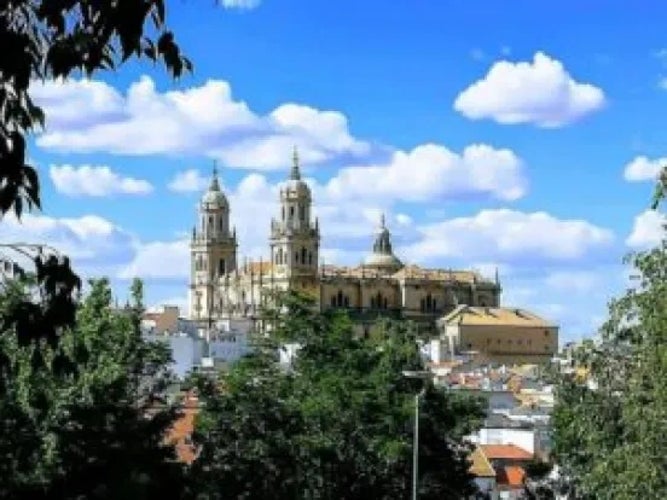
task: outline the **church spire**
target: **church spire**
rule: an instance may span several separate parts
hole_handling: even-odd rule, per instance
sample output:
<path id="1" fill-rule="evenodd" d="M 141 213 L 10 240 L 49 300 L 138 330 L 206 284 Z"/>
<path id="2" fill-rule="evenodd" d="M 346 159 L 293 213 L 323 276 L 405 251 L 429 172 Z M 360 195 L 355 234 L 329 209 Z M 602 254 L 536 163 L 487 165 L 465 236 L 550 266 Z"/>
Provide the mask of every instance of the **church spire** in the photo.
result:
<path id="1" fill-rule="evenodd" d="M 290 180 L 301 180 L 298 150 L 296 146 L 294 146 L 293 155 L 293 162 L 290 174 Z"/>
<path id="2" fill-rule="evenodd" d="M 220 187 L 218 178 L 217 161 L 218 160 L 214 160 L 213 163 L 213 169 L 211 181 L 209 188 L 209 191 L 220 191 Z"/>

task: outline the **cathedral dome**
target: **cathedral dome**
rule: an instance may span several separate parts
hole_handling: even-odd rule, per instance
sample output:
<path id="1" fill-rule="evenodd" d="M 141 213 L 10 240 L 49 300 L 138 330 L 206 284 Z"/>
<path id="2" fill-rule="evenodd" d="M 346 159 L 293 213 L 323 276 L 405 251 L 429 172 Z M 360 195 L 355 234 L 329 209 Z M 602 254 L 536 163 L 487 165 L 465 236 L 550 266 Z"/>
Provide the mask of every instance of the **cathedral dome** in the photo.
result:
<path id="1" fill-rule="evenodd" d="M 216 169 L 214 169 L 213 176 L 208 189 L 204 194 L 201 200 L 201 204 L 208 209 L 227 209 L 229 205 L 225 194 L 221 191 L 219 183 Z"/>
<path id="2" fill-rule="evenodd" d="M 390 271 L 396 271 L 403 267 L 403 263 L 394 255 L 391 242 L 391 235 L 385 224 L 384 214 L 381 219 L 380 229 L 373 245 L 373 251 L 364 261 L 365 266 Z"/>

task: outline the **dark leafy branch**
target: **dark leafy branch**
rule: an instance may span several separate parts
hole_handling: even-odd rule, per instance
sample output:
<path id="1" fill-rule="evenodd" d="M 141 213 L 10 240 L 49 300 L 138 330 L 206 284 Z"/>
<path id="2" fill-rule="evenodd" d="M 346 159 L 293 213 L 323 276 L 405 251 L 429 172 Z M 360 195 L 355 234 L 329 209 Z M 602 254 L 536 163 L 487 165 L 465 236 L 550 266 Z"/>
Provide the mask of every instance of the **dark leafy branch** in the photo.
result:
<path id="1" fill-rule="evenodd" d="M 192 64 L 182 53 L 166 23 L 165 0 L 0 0 L 0 111 L 0 216 L 13 209 L 19 219 L 24 209 L 41 208 L 39 181 L 35 168 L 26 162 L 26 135 L 45 124 L 45 113 L 31 99 L 30 88 L 33 81 L 67 78 L 77 73 L 90 77 L 100 70 L 113 70 L 132 57 L 143 58 L 164 64 L 175 79 L 192 69 Z"/>

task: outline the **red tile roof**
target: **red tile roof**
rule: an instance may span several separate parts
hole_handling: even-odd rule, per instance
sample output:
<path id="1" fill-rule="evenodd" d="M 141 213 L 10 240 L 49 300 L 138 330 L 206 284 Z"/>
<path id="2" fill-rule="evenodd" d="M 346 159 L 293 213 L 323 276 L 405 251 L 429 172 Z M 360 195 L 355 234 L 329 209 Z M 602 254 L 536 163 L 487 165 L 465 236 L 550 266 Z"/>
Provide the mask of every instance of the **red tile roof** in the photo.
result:
<path id="1" fill-rule="evenodd" d="M 194 419 L 199 410 L 199 406 L 197 398 L 191 394 L 187 394 L 181 409 L 182 415 L 174 424 L 166 440 L 175 446 L 178 459 L 186 464 L 190 464 L 196 459 L 196 451 L 191 443 L 190 438 L 194 429 Z"/>
<path id="2" fill-rule="evenodd" d="M 525 479 L 526 474 L 525 470 L 519 466 L 508 466 L 499 470 L 496 478 L 499 485 L 509 486 L 513 488 L 523 487 L 524 477 Z"/>
<path id="3" fill-rule="evenodd" d="M 481 445 L 480 447 L 485 455 L 490 460 L 499 459 L 522 460 L 529 460 L 533 458 L 533 454 L 513 444 L 507 445 Z"/>

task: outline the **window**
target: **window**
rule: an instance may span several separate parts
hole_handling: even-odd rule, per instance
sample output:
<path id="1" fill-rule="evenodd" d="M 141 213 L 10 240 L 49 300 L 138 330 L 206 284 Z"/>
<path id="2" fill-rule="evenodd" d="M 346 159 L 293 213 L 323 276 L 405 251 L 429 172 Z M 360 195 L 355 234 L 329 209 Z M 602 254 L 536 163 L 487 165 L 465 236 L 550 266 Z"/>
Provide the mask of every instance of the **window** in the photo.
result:
<path id="1" fill-rule="evenodd" d="M 223 220 L 221 217 L 219 220 L 219 231 L 222 232 L 223 230 Z"/>
<path id="2" fill-rule="evenodd" d="M 282 214 L 282 218 L 283 222 L 285 219 L 285 208 L 283 205 L 281 212 L 282 212 L 281 216 Z"/>
<path id="3" fill-rule="evenodd" d="M 344 297 L 343 306 L 346 308 L 350 307 L 349 306 L 349 297 L 347 296 Z"/>
<path id="4" fill-rule="evenodd" d="M 221 259 L 219 260 L 219 264 L 218 273 L 221 274 L 225 274 L 226 272 L 226 266 L 225 259 Z"/>
<path id="5" fill-rule="evenodd" d="M 302 264 L 306 264 L 307 262 L 307 251 L 305 247 L 302 247 L 301 252 L 301 262 Z"/>
<path id="6" fill-rule="evenodd" d="M 289 213 L 291 220 L 294 216 L 294 211 L 295 211 L 293 206 L 290 206 L 289 209 Z"/>
<path id="7" fill-rule="evenodd" d="M 337 302 L 336 301 L 336 296 L 332 296 L 331 299 L 331 307 L 336 307 Z"/>
<path id="8" fill-rule="evenodd" d="M 295 263 L 299 263 L 299 252 L 295 252 L 294 257 L 294 259 Z"/>
<path id="9" fill-rule="evenodd" d="M 544 335 L 546 338 L 549 334 L 549 331 L 548 330 L 544 330 Z"/>
<path id="10" fill-rule="evenodd" d="M 306 220 L 305 219 L 305 207 L 303 206 L 299 206 L 299 219 L 302 221 Z"/>
<path id="11" fill-rule="evenodd" d="M 332 307 L 349 307 L 349 298 L 348 296 L 343 294 L 342 290 L 339 290 L 335 295 L 331 297 L 331 303 Z"/>
<path id="12" fill-rule="evenodd" d="M 308 264 L 311 265 L 313 264 L 313 257 L 312 252 L 309 252 L 308 255 Z"/>

